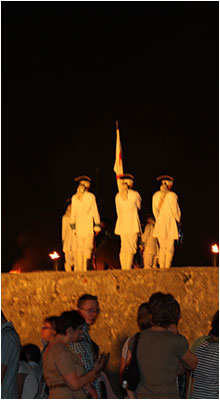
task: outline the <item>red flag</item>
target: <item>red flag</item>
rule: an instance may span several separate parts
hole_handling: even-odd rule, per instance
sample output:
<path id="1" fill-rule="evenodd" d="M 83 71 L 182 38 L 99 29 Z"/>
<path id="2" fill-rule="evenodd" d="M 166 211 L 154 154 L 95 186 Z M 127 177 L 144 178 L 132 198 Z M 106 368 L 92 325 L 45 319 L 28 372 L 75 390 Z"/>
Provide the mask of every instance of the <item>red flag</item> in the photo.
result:
<path id="1" fill-rule="evenodd" d="M 116 121 L 116 148 L 115 159 L 114 170 L 116 174 L 116 178 L 118 181 L 118 179 L 122 174 L 123 176 L 123 168 L 122 155 L 122 151 L 120 139 L 120 135 L 118 127 L 118 121 Z"/>

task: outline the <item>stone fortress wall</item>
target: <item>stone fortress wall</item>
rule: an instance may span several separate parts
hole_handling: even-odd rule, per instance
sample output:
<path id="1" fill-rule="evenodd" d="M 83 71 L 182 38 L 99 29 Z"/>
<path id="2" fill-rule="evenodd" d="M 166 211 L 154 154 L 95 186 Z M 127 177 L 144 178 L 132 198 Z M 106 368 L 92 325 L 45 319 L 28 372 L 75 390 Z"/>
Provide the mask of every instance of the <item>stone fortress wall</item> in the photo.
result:
<path id="1" fill-rule="evenodd" d="M 119 387 L 119 373 L 120 353 L 124 340 L 135 333 L 138 329 L 136 322 L 137 309 L 142 302 L 148 301 L 151 294 L 160 291 L 173 294 L 180 304 L 182 317 L 179 323 L 179 332 L 186 336 L 190 344 L 198 336 L 206 334 L 209 330 L 212 317 L 219 306 L 219 267 L 187 267 L 173 268 L 166 270 L 133 270 L 127 271 L 115 270 L 68 273 L 61 271 L 47 271 L 16 274 L 1 273 L 1 285 L 2 309 L 7 319 L 11 320 L 20 336 L 22 344 L 33 343 L 41 347 L 40 338 L 40 329 L 44 318 L 53 315 L 59 315 L 63 312 L 76 308 L 77 299 L 83 294 L 88 293 L 98 296 L 101 312 L 98 317 L 95 325 L 90 328 L 91 336 L 100 347 L 101 351 L 110 352 L 110 358 L 106 370 L 117 394 Z"/>

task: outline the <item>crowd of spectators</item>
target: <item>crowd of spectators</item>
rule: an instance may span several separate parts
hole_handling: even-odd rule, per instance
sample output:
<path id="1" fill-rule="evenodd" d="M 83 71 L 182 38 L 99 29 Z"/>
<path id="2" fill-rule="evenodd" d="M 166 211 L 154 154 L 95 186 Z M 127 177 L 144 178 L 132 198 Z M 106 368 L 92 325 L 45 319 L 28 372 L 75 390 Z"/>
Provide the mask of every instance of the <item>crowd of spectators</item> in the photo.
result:
<path id="1" fill-rule="evenodd" d="M 148 301 L 139 306 L 137 314 L 137 324 L 140 330 L 133 336 L 128 338 L 122 347 L 120 370 L 120 378 L 121 396 L 116 396 L 103 369 L 107 363 L 108 355 L 100 353 L 99 346 L 90 337 L 89 328 L 95 321 L 100 312 L 98 298 L 90 294 L 85 294 L 78 299 L 77 309 L 64 312 L 58 316 L 50 316 L 44 319 L 41 331 L 42 349 L 31 343 L 21 346 L 19 337 L 12 323 L 8 321 L 2 311 L 1 318 L 1 398 L 11 399 L 15 398 L 34 399 L 94 398 L 98 399 L 111 398 L 140 398 L 144 399 L 179 398 L 219 398 L 219 311 L 214 314 L 211 329 L 208 334 L 196 339 L 190 347 L 186 339 L 178 330 L 178 323 L 181 317 L 180 305 L 172 295 L 158 292 L 151 295 Z"/>

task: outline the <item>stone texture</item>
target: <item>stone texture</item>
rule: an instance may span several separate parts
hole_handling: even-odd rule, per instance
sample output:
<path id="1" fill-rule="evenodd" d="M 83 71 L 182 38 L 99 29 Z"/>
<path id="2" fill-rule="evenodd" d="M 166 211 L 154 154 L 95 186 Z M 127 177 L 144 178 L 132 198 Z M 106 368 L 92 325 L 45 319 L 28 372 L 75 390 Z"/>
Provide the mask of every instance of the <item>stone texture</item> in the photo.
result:
<path id="1" fill-rule="evenodd" d="M 52 315 L 59 315 L 64 311 L 75 309 L 78 297 L 85 293 L 90 293 L 98 296 L 101 310 L 95 326 L 91 327 L 91 336 L 99 345 L 101 351 L 110 352 L 110 357 L 107 370 L 116 392 L 118 392 L 120 354 L 122 345 L 125 339 L 137 332 L 136 317 L 137 309 L 142 302 L 147 301 L 152 293 L 159 291 L 173 294 L 180 304 L 182 317 L 179 323 L 179 331 L 191 342 L 200 335 L 206 334 L 209 330 L 212 317 L 219 306 L 219 269 L 215 267 L 183 267 L 166 270 L 135 270 L 127 271 L 115 270 L 68 273 L 61 271 L 47 271 L 16 274 L 3 273 L 1 277 L 2 293 L 2 308 L 7 318 L 12 321 L 20 336 L 22 344 L 34 343 L 40 346 L 40 328 L 45 317 Z"/>

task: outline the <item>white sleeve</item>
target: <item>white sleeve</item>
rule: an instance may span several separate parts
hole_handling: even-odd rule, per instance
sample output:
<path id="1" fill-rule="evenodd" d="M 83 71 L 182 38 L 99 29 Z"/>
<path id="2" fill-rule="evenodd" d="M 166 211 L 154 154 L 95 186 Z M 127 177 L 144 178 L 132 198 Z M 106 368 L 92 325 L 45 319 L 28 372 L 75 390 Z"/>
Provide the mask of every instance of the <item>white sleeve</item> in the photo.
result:
<path id="1" fill-rule="evenodd" d="M 97 227 L 97 225 L 100 226 L 100 217 L 96 201 L 95 195 L 93 195 L 92 204 L 92 213 L 95 224 Z"/>

